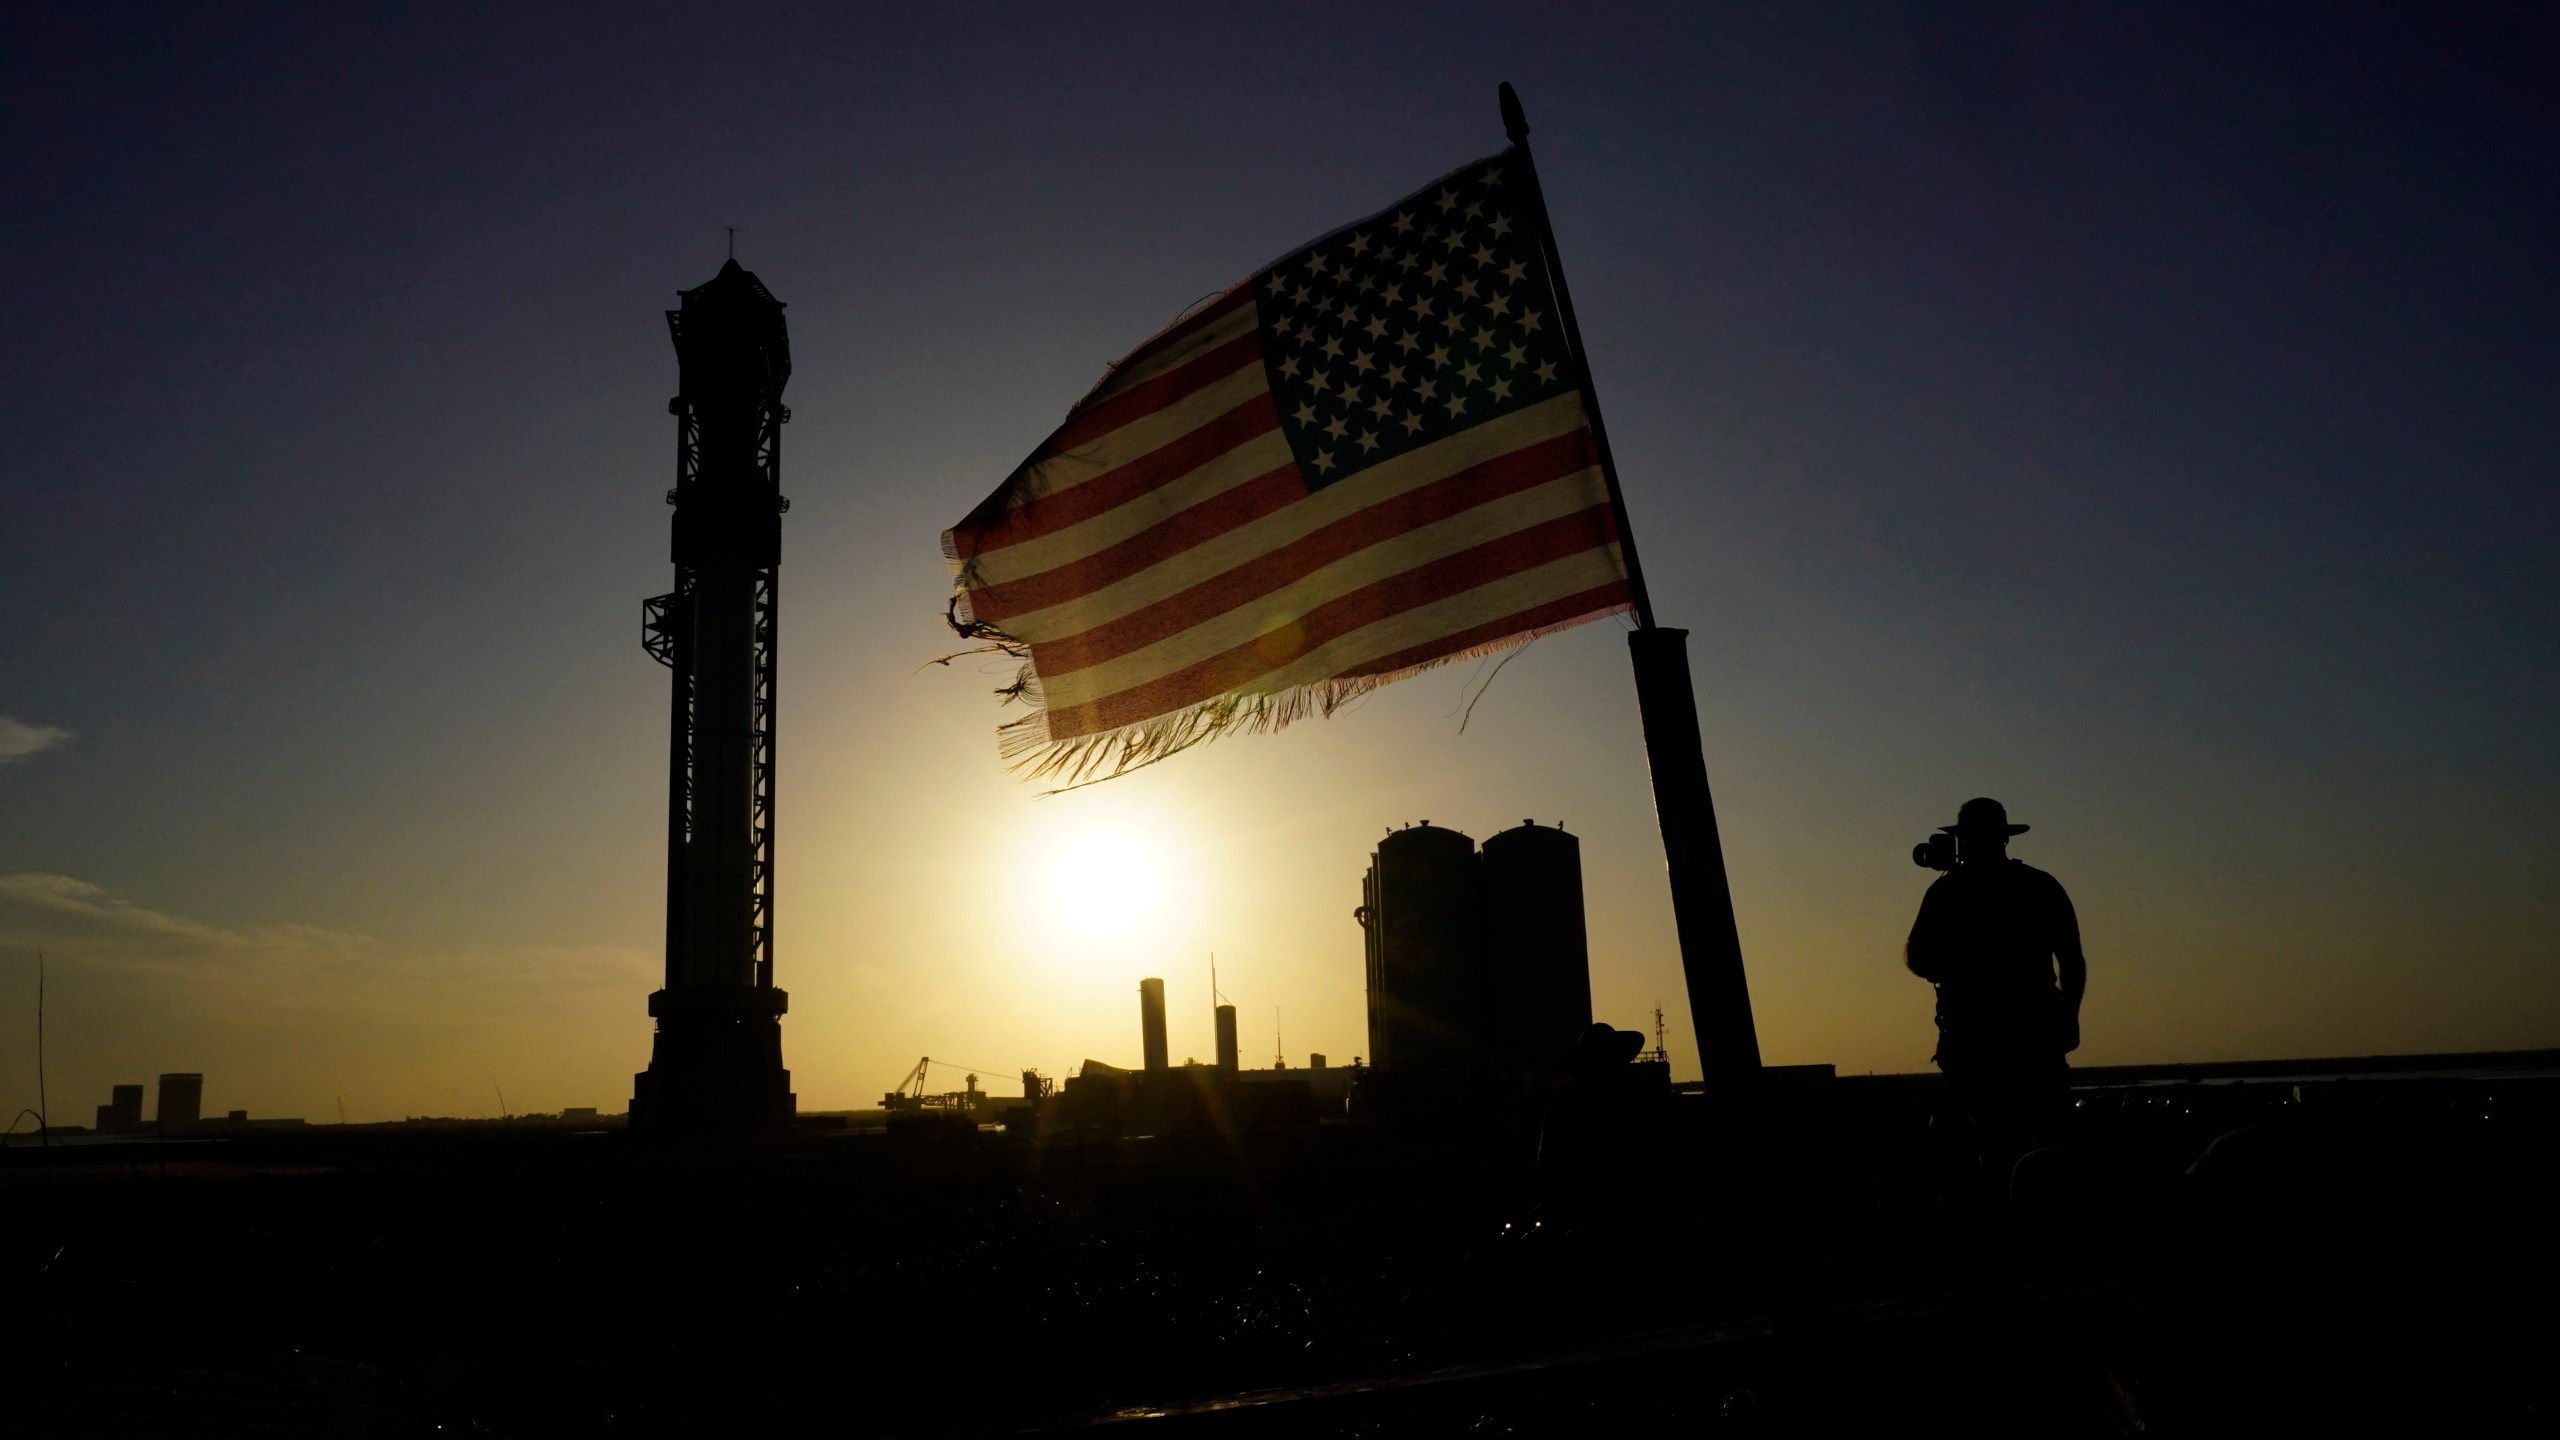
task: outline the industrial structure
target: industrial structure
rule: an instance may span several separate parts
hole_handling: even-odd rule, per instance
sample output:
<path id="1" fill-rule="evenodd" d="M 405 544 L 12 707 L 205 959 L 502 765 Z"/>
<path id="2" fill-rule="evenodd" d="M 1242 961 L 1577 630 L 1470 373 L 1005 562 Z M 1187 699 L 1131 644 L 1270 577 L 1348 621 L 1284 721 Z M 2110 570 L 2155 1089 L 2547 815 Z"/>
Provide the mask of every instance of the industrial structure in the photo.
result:
<path id="1" fill-rule="evenodd" d="M 1023 1099 L 998 1106 L 969 1073 L 962 1091 L 935 1096 L 926 1089 L 930 1059 L 922 1059 L 882 1101 L 892 1121 L 986 1117 L 1042 1135 L 1235 1133 L 1335 1119 L 1482 1122 L 1511 1131 L 1538 1123 L 1569 1074 L 1596 1090 L 1595 1036 L 1626 1041 L 1616 1092 L 1668 1095 L 1670 1067 L 1657 1008 L 1654 1052 L 1635 1059 L 1637 1036 L 1594 1025 L 1579 840 L 1561 826 L 1525 821 L 1482 842 L 1427 821 L 1390 831 L 1372 856 L 1355 916 L 1365 931 L 1369 1054 L 1342 1068 L 1313 1053 L 1302 1070 L 1276 1055 L 1268 1070 L 1241 1066 L 1238 1009 L 1221 990 L 1214 955 L 1207 974 L 1215 1048 L 1213 1061 L 1171 1061 L 1166 980 L 1140 979 L 1136 1067 L 1089 1058 L 1057 1088 L 1026 1071 Z"/>
<path id="2" fill-rule="evenodd" d="M 1372 857 L 1356 916 L 1365 932 L 1369 1055 L 1337 1068 L 1317 1053 L 1298 1071 L 1277 1055 L 1269 1069 L 1242 1068 L 1237 1008 L 1220 989 L 1214 955 L 1207 974 L 1216 1050 L 1212 1063 L 1171 1061 L 1165 979 L 1139 980 L 1139 1065 L 1134 1068 L 1089 1058 L 1055 1091 L 1026 1071 L 1024 1100 L 1001 1111 L 1006 1128 L 1029 1124 L 1039 1134 L 1235 1133 L 1333 1118 L 1438 1120 L 1471 1116 L 1509 1127 L 1541 1116 L 1578 1047 L 1586 1049 L 1594 1028 L 1579 839 L 1564 829 L 1527 820 L 1482 842 L 1426 821 L 1389 832 Z M 893 1118 L 943 1112 L 974 1116 L 992 1107 L 970 1073 L 964 1093 L 929 1095 L 925 1058 L 882 1101 Z M 1658 1010 L 1656 1053 L 1629 1072 L 1647 1093 L 1669 1091 Z"/>
<path id="3" fill-rule="evenodd" d="M 1139 982 L 1143 1068 L 1150 1073 L 1162 1073 L 1169 1068 L 1169 1054 L 1165 1006 L 1164 983 L 1161 978 L 1145 978 Z"/>
<path id="4" fill-rule="evenodd" d="M 204 1075 L 200 1072 L 167 1072 L 159 1075 L 153 1116 L 147 1122 L 143 1114 L 146 1086 L 139 1084 L 112 1084 L 110 1102 L 96 1106 L 93 1134 L 104 1136 L 164 1136 L 198 1132 L 219 1133 L 254 1128 L 298 1127 L 307 1123 L 299 1118 L 252 1118 L 246 1109 L 234 1108 L 215 1118 L 207 1118 L 203 1111 Z M 50 1127 L 54 1133 L 77 1132 L 78 1127 Z"/>
<path id="5" fill-rule="evenodd" d="M 644 649 L 672 671 L 669 774 L 665 985 L 648 998 L 656 1026 L 650 1066 L 637 1077 L 629 1120 L 635 1131 L 737 1134 L 786 1127 L 796 1107 L 781 1053 L 780 1023 L 788 996 L 774 985 L 774 878 L 778 581 L 781 515 L 789 507 L 779 488 L 779 431 L 790 415 L 780 399 L 792 369 L 782 303 L 732 257 L 709 283 L 685 292 L 668 320 L 679 363 L 677 483 L 670 492 L 675 589 L 645 602 Z"/>
<path id="6" fill-rule="evenodd" d="M 946 1112 L 976 1117 L 997 1115 L 1005 1108 L 1036 1105 L 1055 1088 L 1036 1068 L 1019 1071 L 1022 1091 L 1019 1101 L 1005 1099 L 979 1087 L 979 1070 L 921 1057 L 898 1085 L 883 1095 L 880 1107 L 893 1118 L 904 1114 Z M 946 1071 L 963 1071 L 963 1090 L 935 1093 L 928 1091 L 929 1071 L 937 1066 Z"/>
<path id="7" fill-rule="evenodd" d="M 1239 1056 L 1236 1006 L 1222 1003 L 1214 1006 L 1215 1065 L 1221 1074 L 1232 1077 L 1239 1073 Z"/>
<path id="8" fill-rule="evenodd" d="M 1543 828 L 1528 820 L 1477 845 L 1469 835 L 1425 821 L 1389 832 L 1372 857 L 1356 916 L 1365 935 L 1369 1036 L 1368 1098 L 1395 1108 L 1502 1089 L 1530 1093 L 1549 1079 L 1592 1019 L 1579 841 L 1560 826 Z"/>
<path id="9" fill-rule="evenodd" d="M 1235 1007 L 1217 989 L 1213 962 L 1210 991 L 1217 1046 L 1215 1063 L 1171 1063 L 1166 1033 L 1165 982 L 1152 976 L 1140 982 L 1140 1068 L 1132 1069 L 1088 1057 L 1060 1087 L 1026 1088 L 1023 1109 L 1007 1112 L 1007 1124 L 1028 1123 L 1042 1134 L 1062 1133 L 1123 1135 L 1212 1132 L 1226 1135 L 1316 1122 L 1321 1117 L 1342 1115 L 1353 1072 L 1326 1072 L 1323 1056 L 1313 1056 L 1313 1070 L 1245 1070 L 1239 1066 Z"/>
<path id="10" fill-rule="evenodd" d="M 200 1120 L 203 1083 L 203 1074 L 194 1072 L 170 1072 L 159 1075 L 155 1122 L 163 1132 L 192 1125 Z"/>
<path id="11" fill-rule="evenodd" d="M 142 1111 L 145 1086 L 138 1084 L 117 1084 L 112 1086 L 110 1103 L 97 1106 L 95 1130 L 102 1134 L 137 1132 L 143 1128 Z"/>

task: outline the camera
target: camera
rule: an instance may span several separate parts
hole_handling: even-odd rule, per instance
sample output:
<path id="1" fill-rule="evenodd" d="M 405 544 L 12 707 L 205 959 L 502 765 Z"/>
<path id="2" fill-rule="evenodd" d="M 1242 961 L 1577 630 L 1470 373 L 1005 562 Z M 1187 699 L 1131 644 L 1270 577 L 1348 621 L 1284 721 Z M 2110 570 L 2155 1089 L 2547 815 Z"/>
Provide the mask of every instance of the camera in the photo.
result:
<path id="1" fill-rule="evenodd" d="M 1952 871 L 1957 861 L 1957 836 L 1945 833 L 1932 834 L 1925 842 L 1914 847 L 1912 854 L 1913 863 L 1921 867 L 1943 872 Z"/>

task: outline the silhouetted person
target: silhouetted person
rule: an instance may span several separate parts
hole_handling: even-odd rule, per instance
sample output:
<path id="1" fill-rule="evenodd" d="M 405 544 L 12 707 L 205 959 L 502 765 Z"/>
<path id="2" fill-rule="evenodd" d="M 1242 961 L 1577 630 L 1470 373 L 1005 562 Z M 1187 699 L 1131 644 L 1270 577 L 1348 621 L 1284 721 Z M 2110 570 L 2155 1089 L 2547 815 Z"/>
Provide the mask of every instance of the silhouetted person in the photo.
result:
<path id="1" fill-rule="evenodd" d="M 1561 1077 L 1550 1099 L 1540 1137 L 1538 1162 L 1543 1218 L 1575 1225 L 1591 1217 L 1603 1198 L 1626 1190 L 1643 1154 L 1644 1128 L 1650 1119 L 1646 1094 L 1631 1063 L 1644 1046 L 1644 1035 L 1595 1022 L 1563 1060 Z"/>
<path id="2" fill-rule="evenodd" d="M 1955 1109 L 1972 1128 L 1971 1144 L 1987 1179 L 2000 1184 L 2019 1155 L 2048 1137 L 2068 1102 L 2067 1054 L 2079 1045 L 2078 1014 L 2086 983 L 2085 962 L 2073 905 L 2057 879 L 2006 855 L 2008 839 L 2030 827 L 2010 824 L 1999 801 L 1978 797 L 1963 804 L 1956 824 L 1941 830 L 1956 837 L 1956 864 L 1928 889 L 1906 946 L 1907 968 L 1936 987 L 1939 1040 L 1933 1060 L 1947 1077 Z"/>

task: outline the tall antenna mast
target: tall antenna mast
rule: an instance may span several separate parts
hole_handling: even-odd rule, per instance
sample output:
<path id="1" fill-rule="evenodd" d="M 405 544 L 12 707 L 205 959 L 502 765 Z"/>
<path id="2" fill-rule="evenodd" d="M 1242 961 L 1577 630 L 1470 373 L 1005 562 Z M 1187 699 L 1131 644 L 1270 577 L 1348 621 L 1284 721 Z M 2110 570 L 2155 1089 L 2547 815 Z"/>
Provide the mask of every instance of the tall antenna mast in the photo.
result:
<path id="1" fill-rule="evenodd" d="M 1275 1070 L 1285 1070 L 1285 1047 L 1281 1025 L 1282 1010 L 1280 1006 L 1275 1006 Z"/>
<path id="2" fill-rule="evenodd" d="M 38 945 L 39 971 L 39 990 L 37 1011 L 36 1046 L 39 1074 L 39 1102 L 40 1146 L 49 1152 L 50 1140 L 49 1103 L 46 1087 L 45 1038 L 46 960 L 43 948 Z"/>

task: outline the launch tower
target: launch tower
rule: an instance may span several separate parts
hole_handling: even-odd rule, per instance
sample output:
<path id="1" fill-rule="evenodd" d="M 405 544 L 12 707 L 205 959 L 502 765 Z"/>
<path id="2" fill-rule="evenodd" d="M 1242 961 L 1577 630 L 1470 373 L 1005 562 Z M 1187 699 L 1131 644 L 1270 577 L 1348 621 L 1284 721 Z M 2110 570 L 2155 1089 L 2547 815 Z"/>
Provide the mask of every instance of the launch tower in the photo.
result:
<path id="1" fill-rule="evenodd" d="M 779 490 L 779 434 L 790 413 L 780 399 L 791 372 L 784 305 L 732 258 L 710 282 L 686 292 L 668 318 L 680 369 L 680 392 L 668 405 L 678 421 L 677 485 L 670 492 L 675 589 L 645 602 L 644 649 L 672 670 L 665 985 L 648 999 L 656 1027 L 650 1068 L 636 1077 L 632 1128 L 665 1133 L 734 1133 L 785 1128 L 796 1104 L 782 1062 L 779 1024 L 788 996 L 773 985 L 775 724 L 780 516 L 789 506 Z"/>

